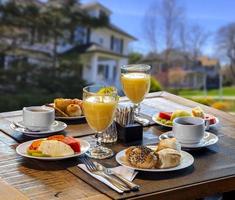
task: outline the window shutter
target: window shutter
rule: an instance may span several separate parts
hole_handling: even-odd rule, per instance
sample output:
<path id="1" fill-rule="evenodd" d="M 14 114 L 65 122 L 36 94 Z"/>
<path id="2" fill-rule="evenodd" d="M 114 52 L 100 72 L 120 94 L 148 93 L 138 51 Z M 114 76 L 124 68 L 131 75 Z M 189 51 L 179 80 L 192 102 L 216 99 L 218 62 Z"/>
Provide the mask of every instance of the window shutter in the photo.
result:
<path id="1" fill-rule="evenodd" d="M 87 39 L 87 44 L 90 43 L 90 37 L 91 31 L 89 27 L 87 30 L 87 37 L 86 41 Z"/>
<path id="2" fill-rule="evenodd" d="M 120 49 L 120 53 L 123 54 L 124 42 L 124 40 L 122 39 L 119 41 L 121 42 Z"/>
<path id="3" fill-rule="evenodd" d="M 113 50 L 114 44 L 114 36 L 112 34 L 111 38 L 110 49 Z"/>

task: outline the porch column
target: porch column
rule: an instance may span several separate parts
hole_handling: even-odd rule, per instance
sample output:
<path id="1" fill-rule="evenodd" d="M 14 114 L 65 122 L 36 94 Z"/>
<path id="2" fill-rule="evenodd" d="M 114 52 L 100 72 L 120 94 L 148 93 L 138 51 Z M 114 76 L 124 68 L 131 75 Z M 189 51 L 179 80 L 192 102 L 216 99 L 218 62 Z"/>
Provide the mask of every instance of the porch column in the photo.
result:
<path id="1" fill-rule="evenodd" d="M 113 70 L 115 66 L 112 64 L 113 65 L 108 65 L 108 69 L 109 67 L 108 72 L 108 81 L 114 81 L 113 72 Z"/>
<path id="2" fill-rule="evenodd" d="M 121 88 L 120 80 L 121 70 L 121 66 L 127 64 L 128 60 L 127 62 L 127 59 L 118 59 L 116 63 L 118 65 L 114 67 L 116 67 L 116 71 L 117 73 L 116 74 L 115 81 L 117 88 Z"/>
<path id="3" fill-rule="evenodd" d="M 94 54 L 91 59 L 91 80 L 90 78 L 91 82 L 95 83 L 97 78 L 98 70 L 98 55 L 96 54 Z"/>

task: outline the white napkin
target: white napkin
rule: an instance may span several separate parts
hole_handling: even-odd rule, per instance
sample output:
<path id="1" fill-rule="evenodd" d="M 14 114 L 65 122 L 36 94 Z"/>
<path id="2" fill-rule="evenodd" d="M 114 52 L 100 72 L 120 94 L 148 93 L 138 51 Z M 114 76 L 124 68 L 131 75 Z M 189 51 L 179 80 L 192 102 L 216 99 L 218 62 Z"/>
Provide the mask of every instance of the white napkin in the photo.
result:
<path id="1" fill-rule="evenodd" d="M 112 170 L 113 171 L 119 174 L 128 180 L 131 181 L 134 179 L 138 172 L 134 170 L 126 168 L 127 167 L 122 166 L 118 166 L 118 167 L 111 168 Z M 117 188 L 117 187 L 113 185 L 105 179 L 103 177 L 93 174 L 88 170 L 84 164 L 78 164 L 78 167 L 82 169 L 93 177 L 104 183 L 111 188 L 119 193 L 123 193 L 123 191 Z"/>

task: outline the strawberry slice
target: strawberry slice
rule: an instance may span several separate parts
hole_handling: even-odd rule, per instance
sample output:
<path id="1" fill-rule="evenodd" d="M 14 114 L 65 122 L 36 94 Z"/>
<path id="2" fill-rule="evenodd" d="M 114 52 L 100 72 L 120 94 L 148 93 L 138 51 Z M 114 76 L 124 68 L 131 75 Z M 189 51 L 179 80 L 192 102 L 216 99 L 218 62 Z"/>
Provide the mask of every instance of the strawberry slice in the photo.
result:
<path id="1" fill-rule="evenodd" d="M 170 120 L 171 118 L 172 112 L 160 112 L 159 115 L 159 117 L 163 119 Z"/>
<path id="2" fill-rule="evenodd" d="M 74 151 L 79 153 L 81 150 L 80 146 L 80 142 L 74 138 L 72 137 L 67 136 L 67 137 L 64 138 L 62 142 L 63 142 L 71 147 Z"/>
<path id="3" fill-rule="evenodd" d="M 207 114 L 205 114 L 204 119 L 204 120 L 209 121 L 210 126 L 211 125 L 216 123 L 216 119 L 213 115 Z"/>

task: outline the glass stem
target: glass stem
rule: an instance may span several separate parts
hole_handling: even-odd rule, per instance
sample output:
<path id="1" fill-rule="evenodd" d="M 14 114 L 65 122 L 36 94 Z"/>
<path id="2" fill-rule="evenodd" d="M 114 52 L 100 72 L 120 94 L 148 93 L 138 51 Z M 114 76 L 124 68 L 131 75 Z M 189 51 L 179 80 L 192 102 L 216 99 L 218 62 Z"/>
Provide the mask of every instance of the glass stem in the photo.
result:
<path id="1" fill-rule="evenodd" d="M 96 145 L 97 147 L 101 146 L 102 137 L 101 139 L 100 134 L 101 136 L 102 132 L 98 132 L 95 134 L 96 140 Z"/>
<path id="2" fill-rule="evenodd" d="M 139 116 L 140 112 L 140 104 L 138 103 L 139 104 L 134 104 L 134 108 L 135 116 Z"/>

